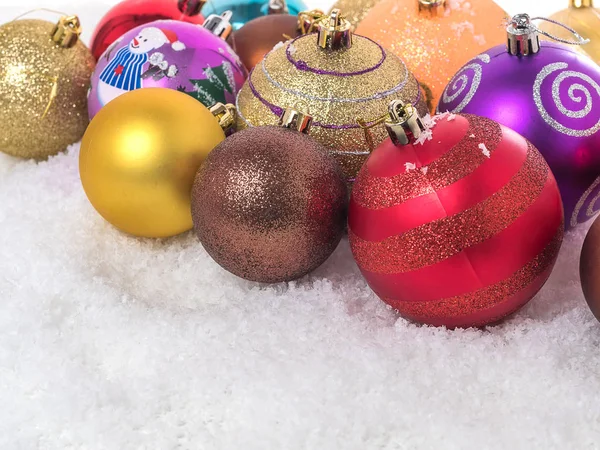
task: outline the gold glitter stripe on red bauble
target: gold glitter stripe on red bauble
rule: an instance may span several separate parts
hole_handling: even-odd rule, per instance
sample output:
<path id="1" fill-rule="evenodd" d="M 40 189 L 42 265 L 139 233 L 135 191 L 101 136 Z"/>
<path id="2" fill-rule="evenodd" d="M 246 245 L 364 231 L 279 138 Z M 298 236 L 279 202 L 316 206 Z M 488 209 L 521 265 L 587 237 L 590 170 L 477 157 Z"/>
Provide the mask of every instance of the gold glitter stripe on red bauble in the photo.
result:
<path id="1" fill-rule="evenodd" d="M 491 156 L 503 139 L 502 128 L 496 122 L 479 117 L 475 120 L 471 120 L 472 116 L 464 115 L 469 121 L 469 127 L 462 139 L 453 147 L 430 164 L 423 167 L 416 167 L 421 170 L 408 170 L 403 174 L 387 178 L 381 177 L 373 177 L 366 164 L 358 175 L 353 192 L 353 199 L 362 206 L 372 209 L 379 209 L 397 205 L 417 196 L 426 194 L 446 187 L 463 178 L 475 170 L 489 158 L 478 147 L 483 143 Z M 416 143 L 413 148 L 417 158 L 420 145 Z M 398 147 L 398 152 L 407 151 L 404 147 Z M 433 139 L 440 139 L 436 136 L 434 127 Z"/>
<path id="2" fill-rule="evenodd" d="M 470 126 L 469 118 L 463 116 L 446 113 L 435 117 L 431 121 L 435 121 L 435 127 L 430 139 L 426 139 L 421 145 L 408 145 L 400 147 L 395 146 L 389 141 L 377 149 L 369 159 L 367 165 L 370 174 L 375 177 L 388 178 L 407 173 L 407 162 L 410 166 L 414 165 L 416 169 L 429 165 L 441 157 L 463 140 Z M 443 136 L 443 142 L 439 139 Z"/>
<path id="3" fill-rule="evenodd" d="M 476 326 L 496 322 L 516 311 L 531 299 L 545 283 L 550 274 L 553 267 L 562 242 L 564 226 L 561 222 L 554 237 L 541 253 L 511 276 L 500 282 L 470 293 L 450 298 L 425 302 L 399 302 L 388 298 L 382 299 L 398 310 L 403 317 L 437 326 L 444 325 L 451 327 L 470 326 Z"/>
<path id="4" fill-rule="evenodd" d="M 350 203 L 349 226 L 354 234 L 367 241 L 380 241 L 406 232 L 423 225 L 464 211 L 487 199 L 509 183 L 522 167 L 527 157 L 528 149 L 527 141 L 505 129 L 505 137 L 490 157 L 475 170 L 460 180 L 440 190 L 412 198 L 400 204 L 386 208 L 376 209 L 365 208 L 352 199 Z"/>
<path id="5" fill-rule="evenodd" d="M 542 156 L 529 143 L 527 157 L 518 173 L 504 187 L 484 201 L 465 211 L 418 227 L 399 235 L 377 242 L 364 241 L 349 231 L 353 252 L 357 260 L 362 262 L 361 268 L 370 272 L 394 274 L 408 272 L 437 263 L 459 253 L 465 249 L 485 241 L 506 228 L 525 212 L 536 201 L 543 189 L 549 176 L 548 168 Z"/>
<path id="6" fill-rule="evenodd" d="M 383 273 L 369 272 L 361 268 L 362 273 L 373 290 L 381 297 L 391 297 L 399 301 L 431 301 L 463 295 L 497 283 L 509 277 L 540 253 L 552 239 L 563 220 L 560 196 L 553 176 L 549 173 L 544 189 L 534 204 L 507 228 L 488 239 L 438 263 L 412 271 L 397 273 Z"/>

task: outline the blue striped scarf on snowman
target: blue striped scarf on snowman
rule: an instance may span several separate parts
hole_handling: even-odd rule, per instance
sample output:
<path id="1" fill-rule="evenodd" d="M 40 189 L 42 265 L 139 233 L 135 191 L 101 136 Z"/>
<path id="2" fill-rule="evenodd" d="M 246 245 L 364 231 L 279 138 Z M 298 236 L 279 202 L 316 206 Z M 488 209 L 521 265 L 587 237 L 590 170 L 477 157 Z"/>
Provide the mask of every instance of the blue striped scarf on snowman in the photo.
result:
<path id="1" fill-rule="evenodd" d="M 140 54 L 135 54 L 130 51 L 128 45 L 118 51 L 114 58 L 105 68 L 101 73 L 100 80 L 105 83 L 116 88 L 129 91 L 141 88 L 141 77 L 143 70 L 143 66 L 148 60 L 148 56 L 146 53 Z"/>

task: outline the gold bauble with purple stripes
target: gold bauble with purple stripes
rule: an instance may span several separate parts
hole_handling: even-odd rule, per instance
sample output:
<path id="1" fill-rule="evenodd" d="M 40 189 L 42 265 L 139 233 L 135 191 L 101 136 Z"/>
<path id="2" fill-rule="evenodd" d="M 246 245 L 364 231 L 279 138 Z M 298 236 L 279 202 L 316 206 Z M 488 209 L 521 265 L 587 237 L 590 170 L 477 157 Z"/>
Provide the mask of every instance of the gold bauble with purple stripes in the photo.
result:
<path id="1" fill-rule="evenodd" d="M 238 117 L 238 129 L 250 126 L 277 125 L 281 112 L 290 107 L 310 114 L 314 119 L 310 135 L 328 149 L 339 162 L 348 181 L 352 181 L 371 151 L 388 137 L 381 120 L 386 115 L 390 101 L 395 99 L 414 104 L 421 114 L 426 114 L 428 109 L 419 84 L 402 60 L 373 41 L 365 37 L 354 35 L 352 47 L 338 50 L 324 49 L 318 46 L 316 33 L 294 39 L 275 47 L 254 69 L 237 97 Z"/>

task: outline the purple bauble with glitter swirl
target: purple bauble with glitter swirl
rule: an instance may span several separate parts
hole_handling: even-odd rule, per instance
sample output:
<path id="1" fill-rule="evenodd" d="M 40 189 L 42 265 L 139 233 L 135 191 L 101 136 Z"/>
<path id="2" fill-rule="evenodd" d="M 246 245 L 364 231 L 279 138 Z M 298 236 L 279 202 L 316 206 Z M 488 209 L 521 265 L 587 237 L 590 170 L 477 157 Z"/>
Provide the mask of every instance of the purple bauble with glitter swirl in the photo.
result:
<path id="1" fill-rule="evenodd" d="M 522 56 L 514 56 L 509 53 L 506 46 L 497 46 L 471 60 L 454 77 L 444 91 L 437 110 L 468 113 L 487 117 L 515 130 L 532 142 L 545 157 L 557 180 L 562 194 L 565 212 L 565 227 L 569 229 L 592 218 L 600 209 L 600 103 L 600 67 L 591 60 L 566 45 L 552 42 L 542 42 L 538 53 Z"/>
<path id="2" fill-rule="evenodd" d="M 175 89 L 188 94 L 209 107 L 218 102 L 225 103 L 233 103 L 247 76 L 246 70 L 235 53 L 225 41 L 201 26 L 172 20 L 163 20 L 143 25 L 128 32 L 107 49 L 99 60 L 92 78 L 92 84 L 88 99 L 88 111 L 91 120 L 106 103 L 122 94 L 139 88 L 156 87 Z"/>

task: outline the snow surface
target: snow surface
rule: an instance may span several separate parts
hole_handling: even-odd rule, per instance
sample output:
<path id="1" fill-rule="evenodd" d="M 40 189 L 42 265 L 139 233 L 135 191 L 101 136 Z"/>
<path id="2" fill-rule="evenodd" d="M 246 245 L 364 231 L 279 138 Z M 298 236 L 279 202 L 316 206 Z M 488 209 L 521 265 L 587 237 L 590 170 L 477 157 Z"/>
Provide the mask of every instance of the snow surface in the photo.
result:
<path id="1" fill-rule="evenodd" d="M 578 280 L 578 257 L 587 225 L 567 236 L 551 280 L 534 300 L 510 320 L 485 330 L 448 330 L 416 326 L 398 317 L 372 294 L 360 276 L 345 240 L 325 266 L 298 282 L 267 287 L 237 279 L 214 264 L 192 234 L 162 241 L 135 239 L 119 233 L 99 217 L 86 200 L 78 177 L 78 146 L 44 163 L 23 162 L 0 153 L 0 450 L 257 449 L 569 449 L 600 448 L 600 327 L 584 303 Z"/>
<path id="2" fill-rule="evenodd" d="M 398 317 L 373 295 L 358 273 L 345 240 L 325 266 L 299 282 L 268 287 L 240 280 L 218 268 L 192 234 L 161 241 L 130 238 L 114 229 L 97 215 L 86 199 L 78 179 L 78 149 L 76 145 L 66 153 L 39 164 L 0 157 L 0 406 L 0 449 L 366 449 L 595 448 L 600 442 L 599 326 L 585 304 L 578 283 L 578 258 L 584 230 L 568 236 L 550 282 L 526 308 L 502 325 L 486 329 L 450 331 L 413 325 Z"/>

